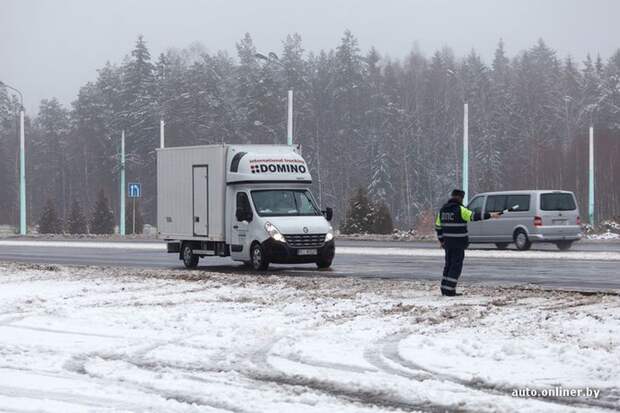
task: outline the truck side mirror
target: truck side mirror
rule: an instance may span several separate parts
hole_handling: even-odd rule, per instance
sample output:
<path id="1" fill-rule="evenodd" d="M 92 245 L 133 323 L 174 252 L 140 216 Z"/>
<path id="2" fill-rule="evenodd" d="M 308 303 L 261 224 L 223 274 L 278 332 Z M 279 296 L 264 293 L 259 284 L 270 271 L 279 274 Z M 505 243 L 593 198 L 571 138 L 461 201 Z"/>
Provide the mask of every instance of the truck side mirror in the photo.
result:
<path id="1" fill-rule="evenodd" d="M 327 221 L 331 221 L 333 217 L 333 210 L 331 207 L 327 207 L 323 212 Z"/>
<path id="2" fill-rule="evenodd" d="M 245 219 L 247 222 L 251 222 L 253 219 L 253 214 L 251 209 L 247 209 L 249 210 L 245 211 Z"/>

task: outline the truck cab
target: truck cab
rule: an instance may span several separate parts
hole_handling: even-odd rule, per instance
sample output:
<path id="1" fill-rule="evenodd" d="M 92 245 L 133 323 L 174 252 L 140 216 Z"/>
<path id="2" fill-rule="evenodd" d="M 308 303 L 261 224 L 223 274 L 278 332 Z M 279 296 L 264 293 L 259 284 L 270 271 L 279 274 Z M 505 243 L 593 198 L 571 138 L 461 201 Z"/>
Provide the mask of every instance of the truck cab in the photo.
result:
<path id="1" fill-rule="evenodd" d="M 333 214 L 332 209 L 321 210 L 310 190 L 312 178 L 298 146 L 274 145 L 210 145 L 187 148 L 168 148 L 158 150 L 158 236 L 167 242 L 169 252 L 177 253 L 187 268 L 196 267 L 199 259 L 210 255 L 227 256 L 250 265 L 256 270 L 266 270 L 271 263 L 314 263 L 320 268 L 328 268 L 333 261 L 335 249 L 332 227 L 329 222 Z"/>

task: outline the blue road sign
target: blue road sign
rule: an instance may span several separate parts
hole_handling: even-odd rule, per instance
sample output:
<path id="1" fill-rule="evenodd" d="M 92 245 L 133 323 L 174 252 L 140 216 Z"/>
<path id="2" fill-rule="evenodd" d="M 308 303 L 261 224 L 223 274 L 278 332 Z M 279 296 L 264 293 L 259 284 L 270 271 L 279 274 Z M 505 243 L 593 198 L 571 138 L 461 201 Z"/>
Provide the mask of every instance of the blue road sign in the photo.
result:
<path id="1" fill-rule="evenodd" d="M 137 198 L 141 197 L 141 184 L 139 183 L 129 183 L 128 186 L 128 196 L 131 198 Z"/>

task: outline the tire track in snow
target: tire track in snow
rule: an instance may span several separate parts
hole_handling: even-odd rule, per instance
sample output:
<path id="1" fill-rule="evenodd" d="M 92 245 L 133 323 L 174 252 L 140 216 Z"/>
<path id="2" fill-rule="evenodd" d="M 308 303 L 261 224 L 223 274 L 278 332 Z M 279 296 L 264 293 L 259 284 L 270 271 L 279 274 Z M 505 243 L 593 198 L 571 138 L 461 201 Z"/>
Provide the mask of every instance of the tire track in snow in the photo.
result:
<path id="1" fill-rule="evenodd" d="M 269 354 L 276 343 L 285 337 L 279 337 L 269 341 L 251 355 L 250 361 L 255 367 L 242 372 L 246 376 L 254 380 L 275 384 L 279 386 L 303 387 L 330 396 L 366 406 L 373 406 L 381 408 L 395 409 L 408 412 L 416 412 L 420 411 L 432 413 L 470 413 L 474 410 L 458 408 L 452 408 L 430 402 L 415 403 L 400 399 L 385 391 L 370 389 L 360 389 L 330 380 L 309 377 L 305 377 L 299 374 L 291 374 L 273 369 L 268 360 Z"/>
<path id="2" fill-rule="evenodd" d="M 148 411 L 148 409 L 136 404 L 123 402 L 116 399 L 93 396 L 86 396 L 82 394 L 75 394 L 67 392 L 53 391 L 38 389 L 35 390 L 3 385 L 0 385 L 0 395 L 11 397 L 31 399 L 42 400 L 53 400 L 73 404 L 87 408 L 91 408 L 127 410 L 139 412 L 144 411 Z"/>
<path id="3" fill-rule="evenodd" d="M 431 375 L 433 379 L 446 381 L 461 385 L 472 390 L 481 391 L 494 395 L 501 395 L 512 397 L 513 387 L 507 387 L 498 383 L 488 382 L 479 378 L 472 380 L 463 379 L 456 376 L 432 370 L 427 368 L 401 356 L 398 348 L 400 343 L 411 334 L 401 332 L 385 338 L 378 343 L 379 350 L 384 357 L 404 369 L 416 372 L 423 372 Z M 575 406 L 603 408 L 613 411 L 620 411 L 620 406 L 613 400 L 605 400 L 595 399 L 585 400 L 581 398 L 561 397 L 550 397 L 530 399 L 543 402 L 569 406 L 574 408 Z M 542 388 L 537 388 L 538 391 L 542 391 Z"/>
<path id="4" fill-rule="evenodd" d="M 249 411 L 227 403 L 210 400 L 203 396 L 195 395 L 190 392 L 170 389 L 130 378 L 124 377 L 120 380 L 93 373 L 87 371 L 86 364 L 93 359 L 99 358 L 105 361 L 120 361 L 134 367 L 143 372 L 154 374 L 160 374 L 159 363 L 134 363 L 126 358 L 121 356 L 104 355 L 92 353 L 87 356 L 83 355 L 79 359 L 74 357 L 71 363 L 65 363 L 65 369 L 72 371 L 81 376 L 86 377 L 98 383 L 104 383 L 110 385 L 121 385 L 146 394 L 157 396 L 165 400 L 172 400 L 185 405 L 193 405 L 211 408 L 232 413 L 249 413 Z M 142 410 L 152 411 L 152 408 L 142 408 Z M 155 381 L 160 380 L 158 377 L 150 378 Z M 148 404 L 153 404 L 153 401 L 149 401 Z"/>

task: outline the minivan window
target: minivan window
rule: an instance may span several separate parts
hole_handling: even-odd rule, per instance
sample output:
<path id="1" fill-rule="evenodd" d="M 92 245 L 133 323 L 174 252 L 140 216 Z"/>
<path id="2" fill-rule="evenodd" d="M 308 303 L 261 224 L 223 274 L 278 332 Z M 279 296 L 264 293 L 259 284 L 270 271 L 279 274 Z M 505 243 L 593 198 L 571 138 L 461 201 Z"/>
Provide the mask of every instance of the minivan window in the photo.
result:
<path id="1" fill-rule="evenodd" d="M 481 213 L 484 201 L 484 197 L 482 196 L 478 196 L 471 201 L 468 206 L 468 209 L 472 210 L 475 213 Z"/>
<path id="2" fill-rule="evenodd" d="M 512 210 L 516 212 L 530 211 L 530 195 L 508 195 L 506 208 L 512 208 L 518 206 Z"/>
<path id="3" fill-rule="evenodd" d="M 506 209 L 506 205 L 507 197 L 506 195 L 491 195 L 487 197 L 487 201 L 486 205 L 485 212 L 500 212 Z"/>
<path id="4" fill-rule="evenodd" d="M 546 193 L 541 195 L 541 210 L 546 211 L 571 211 L 576 209 L 576 205 L 572 194 L 568 193 Z"/>
<path id="5" fill-rule="evenodd" d="M 316 205 L 309 191 L 305 190 L 254 190 L 251 194 L 255 209 L 260 216 L 307 216 L 322 215 L 319 209 Z"/>

